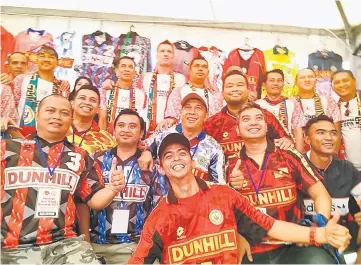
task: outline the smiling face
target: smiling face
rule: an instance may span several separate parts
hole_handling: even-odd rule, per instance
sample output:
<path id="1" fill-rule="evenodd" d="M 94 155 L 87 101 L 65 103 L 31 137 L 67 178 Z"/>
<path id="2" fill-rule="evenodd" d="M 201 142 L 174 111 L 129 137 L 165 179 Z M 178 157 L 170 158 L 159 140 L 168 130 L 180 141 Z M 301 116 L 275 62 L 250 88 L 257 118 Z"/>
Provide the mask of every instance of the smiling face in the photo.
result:
<path id="1" fill-rule="evenodd" d="M 37 130 L 39 134 L 46 135 L 57 135 L 61 137 L 59 138 L 64 138 L 70 127 L 72 123 L 72 110 L 70 102 L 66 99 L 60 96 L 49 96 L 43 100 L 39 106 L 36 118 L 37 122 Z"/>
<path id="2" fill-rule="evenodd" d="M 266 136 L 267 130 L 267 126 L 263 112 L 259 109 L 255 108 L 251 108 L 243 111 L 239 116 L 238 126 L 240 135 L 241 135 L 244 140 L 249 139 L 258 139 L 265 138 Z"/>
<path id="3" fill-rule="evenodd" d="M 40 71 L 53 71 L 57 68 L 58 64 L 58 59 L 56 53 L 56 52 L 51 49 L 44 48 L 40 50 L 37 56 L 37 62 Z"/>
<path id="4" fill-rule="evenodd" d="M 141 126 L 139 118 L 137 116 L 129 114 L 124 114 L 119 117 L 116 121 L 114 132 L 115 137 L 118 144 L 118 145 L 122 145 L 130 147 L 136 146 L 142 137 L 144 133 L 145 132 L 141 130 Z"/>
<path id="5" fill-rule="evenodd" d="M 225 100 L 227 104 L 237 106 L 243 104 L 247 101 L 248 97 L 248 90 L 247 83 L 245 79 L 242 75 L 235 74 L 227 77 L 224 81 L 223 94 L 224 100 Z"/>
<path id="6" fill-rule="evenodd" d="M 276 96 L 280 96 L 284 85 L 284 81 L 282 75 L 278 73 L 272 72 L 267 75 L 267 78 L 265 82 L 265 86 L 267 94 L 267 95 Z"/>
<path id="7" fill-rule="evenodd" d="M 350 74 L 346 72 L 342 72 L 335 74 L 335 75 L 332 82 L 334 91 L 335 91 L 340 98 L 343 99 L 343 98 L 348 99 L 353 98 L 356 94 L 356 79 L 352 78 Z"/>
<path id="8" fill-rule="evenodd" d="M 337 131 L 334 124 L 329 121 L 319 121 L 313 124 L 309 129 L 308 134 L 305 139 L 307 143 L 311 145 L 311 150 L 316 153 L 326 155 L 331 155 L 335 153 L 338 139 L 337 135 Z"/>
<path id="9" fill-rule="evenodd" d="M 201 131 L 205 122 L 207 115 L 207 110 L 205 105 L 198 99 L 189 99 L 183 106 L 181 112 L 180 116 L 181 116 L 182 127 L 185 129 L 190 129 L 194 131 L 198 131 L 197 130 Z"/>
<path id="10" fill-rule="evenodd" d="M 99 98 L 96 92 L 86 89 L 81 89 L 77 94 L 72 103 L 72 104 L 74 111 L 75 116 L 86 117 L 93 119 L 99 109 Z"/>
<path id="11" fill-rule="evenodd" d="M 202 59 L 195 59 L 192 63 L 190 67 L 189 73 L 191 82 L 204 82 L 207 77 L 209 72 L 208 65 L 207 61 Z"/>
<path id="12" fill-rule="evenodd" d="M 159 172 L 162 174 L 167 176 L 170 180 L 175 179 L 181 179 L 187 176 L 192 176 L 192 160 L 191 155 L 187 149 L 187 148 L 180 144 L 171 144 L 167 146 L 164 150 L 160 159 L 160 167 Z"/>

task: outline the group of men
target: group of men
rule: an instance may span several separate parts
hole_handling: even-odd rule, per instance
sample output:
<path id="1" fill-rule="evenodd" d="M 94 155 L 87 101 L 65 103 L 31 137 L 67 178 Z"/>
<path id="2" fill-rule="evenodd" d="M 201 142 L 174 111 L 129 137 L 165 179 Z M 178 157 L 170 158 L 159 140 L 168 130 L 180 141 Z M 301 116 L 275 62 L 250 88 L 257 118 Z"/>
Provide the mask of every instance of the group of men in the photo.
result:
<path id="1" fill-rule="evenodd" d="M 133 58 L 125 56 L 114 60 L 114 80 L 106 80 L 101 89 L 94 87 L 90 79 L 83 85 L 75 85 L 69 102 L 70 84 L 54 77 L 59 55 L 49 46 L 41 46 L 37 54 L 38 72 L 26 75 L 28 58 L 19 52 L 8 57 L 8 73 L 1 74 L 1 127 L 3 138 L 1 144 L 1 230 L 2 240 L 1 259 L 3 264 L 40 263 L 81 263 L 140 264 L 156 262 L 173 264 L 190 263 L 321 263 L 336 264 L 344 262 L 342 254 L 345 250 L 358 251 L 361 216 L 361 101 L 352 72 L 343 70 L 334 73 L 332 77 L 334 90 L 340 97 L 339 102 L 315 93 L 316 75 L 312 69 L 299 70 L 296 81 L 300 94 L 294 98 L 281 97 L 284 80 L 283 71 L 276 69 L 268 72 L 264 81 L 267 97 L 253 101 L 248 92 L 248 79 L 236 65 L 224 72 L 222 92 L 207 87 L 208 63 L 203 57 L 194 58 L 190 64 L 189 81 L 182 75 L 172 71 L 174 51 L 171 43 L 165 40 L 157 47 L 157 65 L 154 72 L 145 74 L 139 83 L 133 83 L 136 66 Z"/>

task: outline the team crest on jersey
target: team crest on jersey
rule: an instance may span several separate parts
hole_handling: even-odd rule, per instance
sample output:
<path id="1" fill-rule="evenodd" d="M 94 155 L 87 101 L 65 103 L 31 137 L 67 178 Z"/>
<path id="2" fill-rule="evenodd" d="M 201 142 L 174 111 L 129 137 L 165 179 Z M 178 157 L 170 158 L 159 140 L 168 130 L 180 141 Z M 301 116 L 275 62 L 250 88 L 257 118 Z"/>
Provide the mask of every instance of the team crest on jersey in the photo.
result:
<path id="1" fill-rule="evenodd" d="M 184 233 L 184 228 L 180 226 L 179 228 L 178 226 L 177 233 L 177 240 L 180 240 L 185 238 L 187 236 L 183 235 Z"/>
<path id="2" fill-rule="evenodd" d="M 32 120 L 33 121 L 35 117 L 34 111 L 28 106 L 25 106 L 23 120 L 24 118 L 24 124 L 26 125 L 31 124 Z"/>
<path id="3" fill-rule="evenodd" d="M 330 69 L 332 72 L 336 72 L 337 71 L 337 67 L 333 65 L 330 67 Z"/>
<path id="4" fill-rule="evenodd" d="M 229 133 L 227 132 L 223 132 L 222 136 L 224 140 L 225 139 L 228 139 Z"/>
<path id="5" fill-rule="evenodd" d="M 277 178 L 275 179 L 284 177 L 288 174 L 289 174 L 288 168 L 279 168 L 275 173 L 274 171 L 274 177 Z"/>
<path id="6" fill-rule="evenodd" d="M 223 213 L 219 210 L 215 209 L 210 212 L 209 217 L 210 221 L 215 225 L 219 225 L 223 223 L 224 219 Z"/>
<path id="7" fill-rule="evenodd" d="M 21 188 L 36 187 L 55 187 L 64 190 L 68 190 L 72 194 L 74 193 L 77 187 L 78 182 L 80 178 L 77 174 L 69 170 L 57 168 L 55 172 L 52 177 L 51 177 L 47 168 L 29 167 L 12 167 L 10 168 L 5 168 L 5 184 L 4 189 L 9 190 Z"/>

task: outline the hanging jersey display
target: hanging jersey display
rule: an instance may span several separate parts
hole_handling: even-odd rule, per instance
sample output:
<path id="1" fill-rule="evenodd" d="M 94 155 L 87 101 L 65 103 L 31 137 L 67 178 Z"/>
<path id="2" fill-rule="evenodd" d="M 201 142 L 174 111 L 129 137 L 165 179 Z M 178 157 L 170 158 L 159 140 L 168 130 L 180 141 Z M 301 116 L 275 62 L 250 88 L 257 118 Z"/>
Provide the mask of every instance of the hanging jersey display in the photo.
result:
<path id="1" fill-rule="evenodd" d="M 15 40 L 14 36 L 3 27 L 1 25 L 1 32 L 0 30 L 1 38 L 1 72 L 7 72 L 7 68 L 5 64 L 6 63 L 7 63 L 8 56 L 12 54 L 14 52 Z"/>
<path id="2" fill-rule="evenodd" d="M 235 49 L 229 53 L 228 57 L 224 64 L 223 72 L 226 73 L 227 69 L 231 66 L 237 66 L 241 67 L 244 74 L 247 75 L 249 84 L 248 89 L 250 92 L 257 93 L 256 97 L 260 98 L 261 96 L 262 83 L 266 72 L 266 68 L 264 56 L 263 52 L 256 48 L 249 50 Z"/>
<path id="3" fill-rule="evenodd" d="M 198 49 L 191 45 L 187 42 L 182 40 L 183 41 L 178 41 L 173 44 L 174 49 L 173 70 L 175 72 L 182 74 L 186 77 L 188 77 L 189 69 L 190 62 L 195 58 L 198 57 L 199 53 Z"/>
<path id="4" fill-rule="evenodd" d="M 209 73 L 208 78 L 209 84 L 212 88 L 212 90 L 217 91 L 222 91 L 222 83 L 223 66 L 226 59 L 226 56 L 224 52 L 213 46 L 209 48 L 203 46 L 199 48 L 198 48 L 200 55 L 204 57 L 207 60 L 208 64 Z"/>
<path id="5" fill-rule="evenodd" d="M 121 34 L 119 38 L 119 48 L 120 50 L 119 57 L 126 56 L 132 57 L 134 59 L 136 66 L 136 75 L 133 80 L 136 85 L 139 81 L 140 76 L 144 73 L 152 71 L 151 52 L 151 42 L 149 38 L 140 36 L 135 32 L 129 32 L 126 34 Z"/>
<path id="6" fill-rule="evenodd" d="M 88 35 L 84 35 L 82 39 L 82 71 L 81 76 L 85 76 L 90 78 L 95 86 L 101 88 L 104 81 L 112 77 L 113 71 L 112 67 L 114 58 L 119 54 L 119 39 L 112 36 L 105 32 L 104 33 L 100 32 L 95 32 Z"/>
<path id="7" fill-rule="evenodd" d="M 298 68 L 297 66 L 295 54 L 286 47 L 275 46 L 274 48 L 264 51 L 265 58 L 267 71 L 275 69 L 279 69 L 283 71 L 284 75 L 284 86 L 282 92 L 282 96 L 289 98 L 296 96 L 298 92 L 295 86 L 295 79 L 297 74 Z M 263 91 L 263 95 L 265 95 L 265 91 Z"/>
<path id="8" fill-rule="evenodd" d="M 58 54 L 59 58 L 65 58 L 73 61 L 74 62 L 76 58 L 79 64 L 81 55 L 81 42 L 80 38 L 76 38 L 76 32 L 64 32 L 54 40 L 54 48 Z M 75 72 L 74 67 L 70 68 L 58 67 L 55 72 L 55 76 L 59 79 L 67 80 L 72 85 L 75 81 L 77 77 L 76 70 Z"/>
<path id="9" fill-rule="evenodd" d="M 312 69 L 316 72 L 317 82 L 316 88 L 316 92 L 321 95 L 331 97 L 338 102 L 339 96 L 333 91 L 331 81 L 331 77 L 332 73 L 338 70 L 342 69 L 343 58 L 338 54 L 331 51 L 318 51 L 309 55 L 308 64 L 308 68 Z"/>
<path id="10" fill-rule="evenodd" d="M 30 28 L 29 28 L 25 31 L 21 32 L 16 36 L 15 43 L 15 52 L 20 52 L 24 53 L 32 51 L 46 44 L 52 43 L 53 41 L 53 36 L 49 33 L 44 30 L 37 30 Z M 28 69 L 27 73 L 35 73 L 38 69 L 37 65 L 31 62 L 29 62 Z"/>

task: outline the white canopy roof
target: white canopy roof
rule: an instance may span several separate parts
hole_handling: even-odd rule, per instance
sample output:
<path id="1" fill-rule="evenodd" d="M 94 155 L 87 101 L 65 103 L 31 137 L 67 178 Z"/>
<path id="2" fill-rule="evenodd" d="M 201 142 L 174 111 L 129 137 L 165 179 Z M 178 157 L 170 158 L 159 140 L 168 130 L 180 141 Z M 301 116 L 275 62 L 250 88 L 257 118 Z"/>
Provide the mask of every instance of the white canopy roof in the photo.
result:
<path id="1" fill-rule="evenodd" d="M 180 20 L 201 20 L 212 21 L 216 23 L 225 22 L 246 23 L 272 25 L 288 26 L 339 30 L 344 28 L 344 24 L 334 0 L 226 0 L 118 0 L 66 0 L 60 1 L 38 0 L 34 1 L 22 0 L 2 0 L 2 6 L 30 8 L 53 9 L 61 10 L 78 11 L 132 15 L 155 17 L 170 18 Z M 351 26 L 356 26 L 361 24 L 361 0 L 341 0 L 346 16 Z"/>

